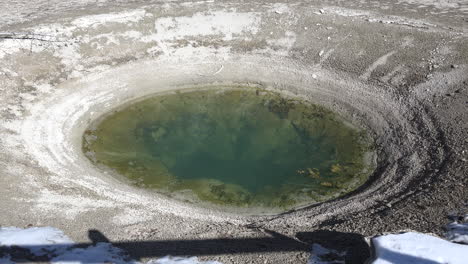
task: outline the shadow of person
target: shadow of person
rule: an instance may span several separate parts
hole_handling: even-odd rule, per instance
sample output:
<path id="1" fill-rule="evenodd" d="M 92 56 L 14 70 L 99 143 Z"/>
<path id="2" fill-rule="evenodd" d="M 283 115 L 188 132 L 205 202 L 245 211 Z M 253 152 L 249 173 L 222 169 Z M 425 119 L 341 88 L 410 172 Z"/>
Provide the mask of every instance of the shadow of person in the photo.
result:
<path id="1" fill-rule="evenodd" d="M 365 237 L 359 234 L 324 230 L 318 230 L 311 232 L 302 232 L 296 233 L 296 238 L 301 241 L 310 245 L 317 244 L 324 248 L 338 252 L 343 252 L 343 256 L 338 256 L 347 264 L 361 264 L 366 262 L 371 256 L 369 244 L 366 242 Z"/>

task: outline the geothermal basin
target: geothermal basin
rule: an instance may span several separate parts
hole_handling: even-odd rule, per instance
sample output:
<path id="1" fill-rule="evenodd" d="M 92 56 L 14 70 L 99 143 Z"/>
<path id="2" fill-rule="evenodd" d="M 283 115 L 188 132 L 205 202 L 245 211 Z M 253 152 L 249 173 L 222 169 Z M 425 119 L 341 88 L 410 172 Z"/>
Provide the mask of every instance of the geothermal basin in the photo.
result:
<path id="1" fill-rule="evenodd" d="M 270 230 L 295 241 L 307 241 L 299 233 L 323 230 L 367 236 L 410 229 L 415 231 L 439 233 L 448 213 L 463 206 L 468 196 L 466 175 L 468 52 L 466 5 L 461 0 L 445 5 L 433 1 L 339 2 L 325 3 L 304 1 L 240 3 L 236 1 L 162 2 L 155 1 L 107 2 L 91 5 L 84 0 L 45 6 L 40 0 L 23 6 L 21 1 L 0 4 L 8 15 L 0 15 L 0 132 L 1 136 L 0 175 L 0 226 L 55 226 L 77 241 L 88 241 L 87 230 L 99 230 L 111 240 L 145 241 L 264 237 Z M 303 252 L 262 250 L 266 245 L 256 244 L 249 247 L 258 250 L 248 254 L 229 254 L 226 248 L 200 257 L 228 263 L 306 263 L 308 255 Z M 135 255 L 148 249 L 129 246 L 126 250 Z M 352 248 L 342 239 L 339 246 Z M 198 255 L 188 249 L 185 255 Z"/>
<path id="2" fill-rule="evenodd" d="M 330 199 L 355 189 L 364 183 L 373 167 L 370 160 L 371 147 L 363 132 L 346 125 L 333 113 L 321 107 L 269 91 L 251 87 L 222 87 L 210 88 L 197 87 L 187 91 L 177 90 L 171 94 L 156 95 L 114 111 L 85 132 L 83 148 L 89 159 L 129 178 L 132 184 L 142 187 L 156 189 L 170 196 L 195 203 L 194 199 L 228 207 L 232 213 L 233 207 L 258 209 L 249 213 L 259 214 L 261 210 L 272 213 Z"/>

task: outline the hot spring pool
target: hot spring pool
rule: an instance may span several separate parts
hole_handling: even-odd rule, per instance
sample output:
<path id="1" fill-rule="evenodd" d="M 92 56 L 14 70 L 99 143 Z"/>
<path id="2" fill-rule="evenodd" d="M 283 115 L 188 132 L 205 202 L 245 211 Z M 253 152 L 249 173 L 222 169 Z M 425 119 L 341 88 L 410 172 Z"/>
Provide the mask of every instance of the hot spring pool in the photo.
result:
<path id="1" fill-rule="evenodd" d="M 337 197 L 356 189 L 366 181 L 372 169 L 365 157 L 373 149 L 365 132 L 354 127 L 329 110 L 300 99 L 288 97 L 273 91 L 248 87 L 219 87 L 184 91 L 180 90 L 150 97 L 126 105 L 97 120 L 84 134 L 83 148 L 88 158 L 102 168 L 113 171 L 115 175 L 139 187 L 150 189 L 171 197 L 188 202 L 227 207 L 262 208 L 272 212 L 278 212 Z"/>

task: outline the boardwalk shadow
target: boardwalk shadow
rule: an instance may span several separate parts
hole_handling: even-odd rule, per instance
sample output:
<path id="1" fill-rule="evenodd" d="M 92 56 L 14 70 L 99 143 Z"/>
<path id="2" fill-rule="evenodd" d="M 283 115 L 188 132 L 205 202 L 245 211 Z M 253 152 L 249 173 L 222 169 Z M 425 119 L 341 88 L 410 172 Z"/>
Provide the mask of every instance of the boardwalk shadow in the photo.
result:
<path id="1" fill-rule="evenodd" d="M 237 238 L 229 239 L 225 238 L 215 239 L 187 240 L 168 240 L 146 241 L 110 241 L 107 237 L 97 230 L 89 230 L 88 236 L 92 242 L 88 243 L 58 244 L 52 244 L 53 251 L 57 252 L 65 250 L 87 248 L 100 243 L 109 243 L 113 246 L 124 250 L 135 260 L 140 260 L 143 258 L 155 258 L 169 255 L 176 256 L 204 256 L 228 254 L 264 253 L 269 252 L 307 252 L 311 250 L 308 244 L 270 230 L 262 230 L 268 235 L 260 238 Z M 45 252 L 50 251 L 51 245 L 33 245 L 11 246 L 0 246 L 0 259 L 4 256 L 10 256 L 12 261 L 19 263 L 44 262 L 49 261 L 56 256 L 53 254 L 45 254 L 45 256 L 37 256 L 37 252 Z M 81 261 L 78 255 L 68 255 L 66 261 Z"/>
<path id="2" fill-rule="evenodd" d="M 325 263 L 336 263 L 357 264 L 366 263 L 371 257 L 370 247 L 363 236 L 355 233 L 347 233 L 323 230 L 311 232 L 300 232 L 293 238 L 278 233 L 274 231 L 262 229 L 266 236 L 258 238 L 235 238 L 229 239 L 225 238 L 213 239 L 185 240 L 126 241 L 111 241 L 103 234 L 97 230 L 89 230 L 88 236 L 92 243 L 79 243 L 42 245 L 0 246 L 0 263 L 4 257 L 10 258 L 13 262 L 20 263 L 48 262 L 57 256 L 57 252 L 63 252 L 72 250 L 78 251 L 97 246 L 123 249 L 121 258 L 131 260 L 140 260 L 144 258 L 155 258 L 167 256 L 199 256 L 244 254 L 278 252 L 312 252 L 312 255 L 319 255 L 319 259 Z M 420 263 L 431 264 L 437 262 L 389 251 L 382 255 L 388 262 L 397 259 L 404 261 L 400 263 Z M 68 262 L 91 263 L 83 260 L 83 255 L 73 254 L 68 254 L 63 260 Z M 325 248 L 328 253 L 313 252 L 318 248 Z"/>
<path id="3" fill-rule="evenodd" d="M 121 242 L 113 243 L 114 246 L 127 250 L 133 256 L 137 258 L 150 257 L 158 257 L 170 255 L 175 256 L 205 256 L 210 255 L 233 254 L 259 253 L 274 252 L 292 252 L 309 251 L 311 247 L 307 244 L 270 230 L 263 230 L 270 236 L 259 238 L 207 239 L 201 240 L 173 240 L 159 241 L 125 242 Z"/>

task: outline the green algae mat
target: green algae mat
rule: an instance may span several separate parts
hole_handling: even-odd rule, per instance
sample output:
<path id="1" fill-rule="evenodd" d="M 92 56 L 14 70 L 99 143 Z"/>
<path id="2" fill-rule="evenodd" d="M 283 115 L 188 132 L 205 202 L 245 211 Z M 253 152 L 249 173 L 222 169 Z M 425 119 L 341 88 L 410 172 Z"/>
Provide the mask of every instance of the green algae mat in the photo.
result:
<path id="1" fill-rule="evenodd" d="M 275 92 L 254 88 L 232 87 L 221 87 L 214 89 L 201 89 L 156 95 L 128 105 L 103 117 L 84 133 L 83 150 L 92 162 L 123 177 L 136 186 L 153 190 L 171 197 L 191 203 L 209 204 L 231 208 L 262 208 L 267 211 L 277 212 L 337 197 L 356 189 L 366 181 L 373 168 L 365 161 L 366 154 L 373 148 L 364 132 L 348 125 L 334 113 L 322 107 L 297 99 L 289 98 Z"/>

